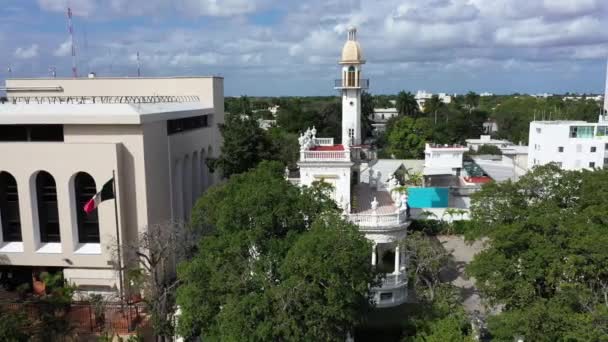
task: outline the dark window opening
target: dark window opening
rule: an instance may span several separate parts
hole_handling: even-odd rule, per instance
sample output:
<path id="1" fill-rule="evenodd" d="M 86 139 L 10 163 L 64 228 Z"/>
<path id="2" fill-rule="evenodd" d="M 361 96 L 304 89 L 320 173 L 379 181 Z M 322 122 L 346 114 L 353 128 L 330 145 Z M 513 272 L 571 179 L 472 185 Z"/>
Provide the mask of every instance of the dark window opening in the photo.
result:
<path id="1" fill-rule="evenodd" d="M 594 146 L 593 146 L 590 148 L 590 152 L 593 153 L 597 152 L 596 151 L 596 147 Z"/>
<path id="2" fill-rule="evenodd" d="M 210 122 L 209 115 L 201 115 L 203 116 L 198 116 L 179 119 L 169 120 L 167 122 L 167 131 L 168 135 L 193 130 L 210 126 Z"/>
<path id="3" fill-rule="evenodd" d="M 78 226 L 79 243 L 99 243 L 100 239 L 98 215 L 97 210 L 95 210 L 88 215 L 84 210 L 84 206 L 89 200 L 95 196 L 96 192 L 96 185 L 94 179 L 89 174 L 82 172 L 76 174 L 74 186 L 76 202 L 76 206 Z"/>
<path id="4" fill-rule="evenodd" d="M 20 216 L 19 209 L 17 185 L 15 178 L 7 172 L 0 172 L 0 225 L 2 228 L 2 241 L 7 242 L 18 242 L 22 241 Z"/>
<path id="5" fill-rule="evenodd" d="M 381 301 L 390 300 L 393 298 L 393 294 L 389 292 L 387 293 L 380 293 L 380 299 Z"/>
<path id="6" fill-rule="evenodd" d="M 36 185 L 38 205 L 38 211 L 40 234 L 40 241 L 43 243 L 56 242 L 60 242 L 60 235 L 57 198 L 56 185 L 54 178 L 48 173 L 44 171 L 38 173 L 36 180 Z"/>
<path id="7" fill-rule="evenodd" d="M 61 125 L 0 125 L 0 141 L 8 142 L 27 141 L 55 141 L 60 142 L 64 141 L 63 126 Z"/>

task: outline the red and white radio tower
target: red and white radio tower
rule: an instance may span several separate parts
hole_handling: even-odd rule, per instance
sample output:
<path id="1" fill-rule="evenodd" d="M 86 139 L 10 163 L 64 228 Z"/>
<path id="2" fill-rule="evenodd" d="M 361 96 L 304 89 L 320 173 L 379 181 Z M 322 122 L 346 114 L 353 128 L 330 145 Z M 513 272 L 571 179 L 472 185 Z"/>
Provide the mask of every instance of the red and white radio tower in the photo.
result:
<path id="1" fill-rule="evenodd" d="M 74 35 L 72 19 L 72 13 L 71 8 L 67 7 L 68 26 L 70 37 L 71 46 L 72 66 L 72 73 L 74 78 L 78 77 L 77 73 L 76 58 L 76 50 L 74 42 Z"/>

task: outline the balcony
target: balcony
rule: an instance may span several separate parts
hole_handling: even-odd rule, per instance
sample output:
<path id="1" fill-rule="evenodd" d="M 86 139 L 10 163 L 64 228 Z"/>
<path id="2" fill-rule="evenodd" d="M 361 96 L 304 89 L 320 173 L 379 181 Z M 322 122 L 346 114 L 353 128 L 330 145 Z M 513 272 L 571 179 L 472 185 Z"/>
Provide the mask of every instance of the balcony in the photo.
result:
<path id="1" fill-rule="evenodd" d="M 348 220 L 360 227 L 361 230 L 366 231 L 382 231 L 400 229 L 402 225 L 406 224 L 408 220 L 407 210 L 403 209 L 398 212 L 387 214 L 362 213 L 350 214 L 348 216 Z"/>
<path id="2" fill-rule="evenodd" d="M 334 88 L 337 89 L 364 89 L 364 90 L 369 88 L 369 79 L 359 79 L 357 83 L 356 81 L 358 80 L 349 79 L 351 80 L 345 79 L 336 79 L 334 83 Z"/>
<path id="3" fill-rule="evenodd" d="M 384 308 L 397 306 L 405 303 L 408 297 L 407 279 L 407 275 L 405 272 L 401 272 L 397 274 L 392 273 L 385 275 L 380 287 L 376 287 L 372 288 L 373 298 L 377 308 Z"/>
<path id="4" fill-rule="evenodd" d="M 315 145 L 320 146 L 333 146 L 334 144 L 334 138 L 315 138 L 314 141 Z"/>
<path id="5" fill-rule="evenodd" d="M 351 161 L 350 156 L 350 151 L 320 151 L 311 150 L 307 151 L 300 151 L 300 162 L 325 162 L 332 161 L 349 162 Z"/>

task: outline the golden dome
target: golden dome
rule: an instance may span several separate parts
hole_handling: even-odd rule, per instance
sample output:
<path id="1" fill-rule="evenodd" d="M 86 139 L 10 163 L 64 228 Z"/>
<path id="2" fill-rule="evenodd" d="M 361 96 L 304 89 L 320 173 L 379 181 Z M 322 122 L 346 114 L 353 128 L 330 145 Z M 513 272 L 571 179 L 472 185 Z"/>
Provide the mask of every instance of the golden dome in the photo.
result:
<path id="1" fill-rule="evenodd" d="M 340 64 L 361 64 L 365 63 L 363 56 L 361 47 L 359 43 L 356 38 L 356 28 L 353 27 L 348 29 L 348 39 L 343 48 L 341 57 Z"/>

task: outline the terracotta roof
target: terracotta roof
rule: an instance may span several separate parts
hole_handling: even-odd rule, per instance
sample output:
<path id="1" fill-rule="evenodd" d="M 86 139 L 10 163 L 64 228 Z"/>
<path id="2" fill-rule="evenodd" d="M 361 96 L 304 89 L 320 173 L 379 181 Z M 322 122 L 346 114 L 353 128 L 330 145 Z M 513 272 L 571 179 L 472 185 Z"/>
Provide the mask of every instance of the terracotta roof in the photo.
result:
<path id="1" fill-rule="evenodd" d="M 344 151 L 344 149 L 343 145 L 333 145 L 331 146 L 316 146 L 310 149 L 312 151 Z"/>

